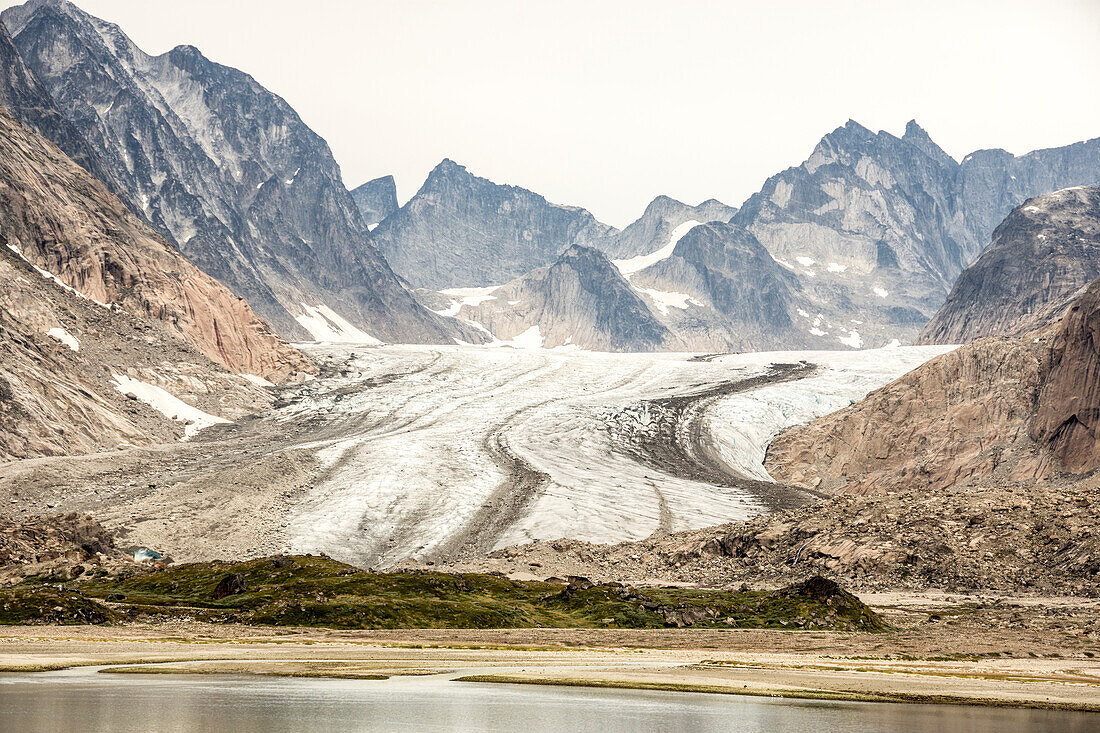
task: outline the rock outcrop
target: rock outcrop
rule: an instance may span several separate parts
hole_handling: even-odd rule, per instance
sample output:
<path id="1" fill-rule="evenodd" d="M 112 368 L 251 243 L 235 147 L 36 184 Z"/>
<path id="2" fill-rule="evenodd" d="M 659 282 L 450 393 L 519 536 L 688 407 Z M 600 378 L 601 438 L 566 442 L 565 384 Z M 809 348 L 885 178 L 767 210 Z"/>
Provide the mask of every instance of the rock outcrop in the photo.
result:
<path id="1" fill-rule="evenodd" d="M 1013 210 L 994 232 L 992 241 L 979 258 L 959 276 L 944 305 L 921 332 L 921 343 L 966 343 L 985 336 L 1019 335 L 1059 320 L 1072 302 L 1100 273 L 1100 187 L 1074 187 L 1032 198 Z"/>
<path id="2" fill-rule="evenodd" d="M 1031 483 L 1091 472 L 1100 464 L 1100 280 L 1094 281 L 1060 322 L 1018 338 L 988 338 L 979 340 L 930 361 L 900 379 L 872 393 L 856 405 L 779 434 L 769 448 L 765 466 L 775 479 L 831 493 L 875 493 L 922 489 L 931 491 L 977 485 Z"/>
<path id="3" fill-rule="evenodd" d="M 644 303 L 602 253 L 595 249 L 573 245 L 550 266 L 537 269 L 496 289 L 488 290 L 462 305 L 461 294 L 451 307 L 458 308 L 457 317 L 481 324 L 503 341 L 515 341 L 518 345 L 552 347 L 569 345 L 600 351 L 652 351 L 668 346 L 673 336 L 653 315 Z"/>
<path id="4" fill-rule="evenodd" d="M 391 174 L 371 180 L 352 190 L 351 195 L 359 210 L 364 222 L 371 229 L 392 213 L 397 210 L 398 206 L 395 182 Z"/>
<path id="5" fill-rule="evenodd" d="M 588 245 L 614 231 L 581 208 L 554 205 L 540 195 L 519 187 L 497 184 L 474 175 L 452 160 L 446 159 L 433 169 L 418 193 L 374 230 L 372 240 L 397 273 L 416 286 L 437 290 L 450 288 L 499 285 L 552 263 L 573 244 Z"/>
<path id="6" fill-rule="evenodd" d="M 24 61 L 51 94 L 59 109 L 97 153 L 136 211 L 192 261 L 243 298 L 282 335 L 295 339 L 451 342 L 456 336 L 475 341 L 480 336 L 422 309 L 401 285 L 369 241 L 368 231 L 325 141 L 308 128 L 288 104 L 241 71 L 208 61 L 195 47 L 181 46 L 157 57 L 144 53 L 116 26 L 90 16 L 64 0 L 33 0 L 1 14 Z"/>
<path id="7" fill-rule="evenodd" d="M 1038 398 L 1038 409 L 1031 426 L 1031 435 L 1050 455 L 1058 468 L 1076 474 L 1093 471 L 1100 466 L 1100 282 L 1095 282 L 1073 304 L 1059 326 L 1050 346 L 1050 369 Z"/>

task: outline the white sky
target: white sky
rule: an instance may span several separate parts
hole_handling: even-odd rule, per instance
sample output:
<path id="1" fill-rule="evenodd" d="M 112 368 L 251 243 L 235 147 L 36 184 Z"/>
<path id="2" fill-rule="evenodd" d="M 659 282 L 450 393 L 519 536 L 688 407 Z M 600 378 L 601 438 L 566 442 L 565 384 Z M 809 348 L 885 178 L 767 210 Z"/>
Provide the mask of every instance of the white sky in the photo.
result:
<path id="1" fill-rule="evenodd" d="M 386 0 L 186 0 L 77 0 L 87 12 L 117 23 L 145 50 L 156 54 L 188 42 L 213 60 L 242 69 L 285 99 L 330 143 L 350 189 L 372 177 L 394 173 L 402 202 L 412 195 L 438 160 L 449 156 L 479 175 L 536 190 L 557 203 L 583 205 L 605 222 L 621 226 L 635 219 L 654 196 L 663 193 L 694 204 L 711 196 L 738 205 L 770 175 L 805 159 L 821 135 L 850 119 L 898 134 L 913 117 L 956 159 L 979 147 L 1002 147 L 1018 153 L 1100 136 L 1100 0 L 910 0 L 656 1 Z"/>

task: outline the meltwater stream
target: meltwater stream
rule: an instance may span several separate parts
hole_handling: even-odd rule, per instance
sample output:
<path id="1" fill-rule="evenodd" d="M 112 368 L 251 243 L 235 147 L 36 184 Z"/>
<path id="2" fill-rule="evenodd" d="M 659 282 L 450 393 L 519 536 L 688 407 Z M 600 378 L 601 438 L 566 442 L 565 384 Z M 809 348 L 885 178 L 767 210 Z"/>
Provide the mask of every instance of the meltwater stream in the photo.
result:
<path id="1" fill-rule="evenodd" d="M 997 733 L 1010 730 L 1068 733 L 1095 730 L 1100 716 L 1082 713 L 980 707 L 821 702 L 706 694 L 483 684 L 452 681 L 444 677 L 394 678 L 384 681 L 269 678 L 234 676 L 97 674 L 94 670 L 80 669 L 56 673 L 0 674 L 0 730 L 27 733 L 63 731 L 111 731 L 115 733 L 262 733 L 352 731 L 599 731 L 603 733 L 633 733 L 637 731 L 766 732 L 812 729 L 842 733 L 905 731 L 912 733 Z"/>

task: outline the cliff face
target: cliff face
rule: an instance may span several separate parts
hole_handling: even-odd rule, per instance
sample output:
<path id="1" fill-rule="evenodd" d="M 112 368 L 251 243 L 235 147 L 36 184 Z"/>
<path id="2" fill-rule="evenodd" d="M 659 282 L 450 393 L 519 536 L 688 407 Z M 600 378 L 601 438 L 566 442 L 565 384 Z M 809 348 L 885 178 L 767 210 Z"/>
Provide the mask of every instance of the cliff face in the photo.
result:
<path id="1" fill-rule="evenodd" d="M 1018 338 L 987 338 L 973 342 L 929 362 L 849 408 L 780 433 L 769 448 L 765 466 L 775 479 L 836 493 L 866 493 L 945 488 L 988 481 L 1033 481 L 1054 477 L 1062 473 L 1083 474 L 1100 466 L 1100 279 L 1092 283 L 1060 322 Z"/>
<path id="2" fill-rule="evenodd" d="M 1050 370 L 1039 397 L 1039 406 L 1030 431 L 1031 437 L 1048 450 L 1060 467 L 1072 473 L 1083 473 L 1100 467 L 1100 283 L 1094 283 L 1073 304 L 1059 326 L 1050 348 Z"/>
<path id="3" fill-rule="evenodd" d="M 310 362 L 266 328 L 245 302 L 188 262 L 128 210 L 106 187 L 40 136 L 0 110 L 0 240 L 11 251 L 89 299 L 116 307 L 139 317 L 162 321 L 212 360 L 235 372 L 245 372 L 276 382 L 316 370 Z"/>
<path id="4" fill-rule="evenodd" d="M 417 286 L 435 289 L 499 285 L 537 268 L 547 266 L 573 244 L 588 245 L 614 231 L 582 209 L 552 204 L 540 195 L 518 187 L 497 184 L 469 173 L 465 167 L 444 159 L 430 174 L 418 193 L 374 230 L 372 240 L 400 276 Z"/>
<path id="5" fill-rule="evenodd" d="M 1017 335 L 1057 321 L 1086 286 L 1100 275 L 1100 187 L 1074 187 L 1032 198 L 1013 210 L 994 232 L 992 241 L 976 262 L 960 275 L 943 306 L 922 331 L 920 341 L 924 343 L 965 343 L 984 336 Z"/>
<path id="6" fill-rule="evenodd" d="M 119 27 L 89 15 L 64 0 L 34 0 L 2 14 L 22 59 L 50 94 L 64 116 L 88 142 L 109 171 L 100 178 L 117 183 L 127 202 L 190 260 L 249 302 L 266 321 L 286 337 L 354 340 L 375 337 L 386 341 L 450 343 L 454 337 L 478 338 L 454 323 L 423 310 L 402 286 L 369 240 L 369 233 L 325 141 L 304 124 L 288 104 L 241 71 L 209 61 L 193 46 L 181 46 L 157 57 L 144 53 Z"/>

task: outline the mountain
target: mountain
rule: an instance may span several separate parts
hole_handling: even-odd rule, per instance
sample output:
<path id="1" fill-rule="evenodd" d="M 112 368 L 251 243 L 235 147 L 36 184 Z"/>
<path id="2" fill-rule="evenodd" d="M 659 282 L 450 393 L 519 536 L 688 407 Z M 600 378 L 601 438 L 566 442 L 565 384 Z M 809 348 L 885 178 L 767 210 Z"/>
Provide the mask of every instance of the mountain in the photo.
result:
<path id="1" fill-rule="evenodd" d="M 364 222 L 368 227 L 372 228 L 392 213 L 397 210 L 398 206 L 395 181 L 390 174 L 367 182 L 351 191 L 351 195 L 359 210 Z"/>
<path id="2" fill-rule="evenodd" d="M 0 110 L 0 236 L 6 248 L 36 268 L 88 298 L 143 318 L 160 320 L 212 360 L 235 372 L 246 372 L 278 383 L 296 374 L 316 371 L 304 357 L 272 333 L 242 300 L 188 262 L 85 171 L 45 139 Z"/>
<path id="3" fill-rule="evenodd" d="M 796 327 L 798 303 L 804 303 L 798 278 L 774 261 L 751 233 L 735 225 L 716 221 L 693 227 L 678 239 L 668 255 L 650 263 L 657 255 L 616 262 L 633 287 L 647 299 L 666 325 L 691 349 L 720 351 L 769 349 L 782 345 L 806 345 L 824 342 L 808 332 L 809 322 L 801 332 Z M 634 272 L 639 265 L 648 265 Z"/>
<path id="4" fill-rule="evenodd" d="M 569 345 L 599 351 L 654 351 L 666 346 L 672 337 L 602 253 L 594 248 L 573 245 L 550 266 L 536 269 L 515 280 L 496 288 L 450 291 L 452 302 L 448 307 L 460 318 L 476 323 L 490 331 L 496 338 L 522 346 L 556 347 Z"/>
<path id="5" fill-rule="evenodd" d="M 144 53 L 115 25 L 96 19 L 63 0 L 32 0 L 0 14 L 26 64 L 48 90 L 56 105 L 103 161 L 129 202 L 190 260 L 243 297 L 282 334 L 295 339 L 320 339 L 450 342 L 454 337 L 479 338 L 458 326 L 420 308 L 369 242 L 367 229 L 326 143 L 302 122 L 291 106 L 243 72 L 208 61 L 195 47 L 181 46 L 157 57 Z"/>
<path id="6" fill-rule="evenodd" d="M 594 243 L 610 257 L 620 259 L 652 254 L 669 243 L 676 232 L 683 233 L 693 224 L 715 221 L 726 222 L 737 212 L 737 208 L 726 205 L 714 199 L 708 200 L 697 206 L 691 206 L 666 196 L 658 196 L 648 205 L 640 218 L 622 230 Z"/>
<path id="7" fill-rule="evenodd" d="M 1074 186 L 1100 184 L 1100 138 L 1055 148 L 1038 150 L 1017 157 L 1003 150 L 980 150 L 966 156 L 960 165 L 956 181 L 955 196 L 964 218 L 964 230 L 972 247 L 985 247 L 994 230 L 1013 209 L 1028 199 L 1046 193 Z"/>
<path id="8" fill-rule="evenodd" d="M 851 121 L 824 137 L 804 164 L 775 175 L 743 205 L 732 221 L 753 233 L 776 260 L 796 274 L 806 289 L 823 302 L 838 305 L 846 317 L 891 326 L 881 338 L 911 338 L 942 302 L 948 287 L 972 256 L 954 235 L 955 204 L 952 194 L 956 164 L 932 143 L 914 123 L 901 139 L 882 131 L 876 134 Z"/>
<path id="9" fill-rule="evenodd" d="M 1083 475 L 1100 467 L 1100 337 L 1100 282 L 1092 282 L 1060 321 L 1020 337 L 980 339 L 932 360 L 848 408 L 779 434 L 768 449 L 766 468 L 778 480 L 833 493 L 957 490 L 966 486 L 999 486 L 1062 479 L 1065 474 Z"/>
<path id="10" fill-rule="evenodd" d="M 26 67 L 5 26 L 0 22 L 0 107 L 6 108 L 13 117 L 53 142 L 67 155 L 93 175 L 106 183 L 117 194 L 117 187 L 110 172 L 76 127 L 60 112 L 49 93 L 33 73 Z"/>
<path id="11" fill-rule="evenodd" d="M 959 276 L 944 305 L 922 331 L 920 341 L 924 343 L 966 343 L 985 336 L 1018 335 L 1060 319 L 1071 303 L 1100 273 L 1100 187 L 1074 187 L 1032 198 L 1013 210 L 994 232 L 992 241 L 979 258 Z"/>
<path id="12" fill-rule="evenodd" d="M 554 205 L 536 193 L 517 187 L 497 184 L 469 173 L 466 168 L 446 158 L 431 171 L 424 184 L 414 197 L 374 229 L 372 240 L 398 274 L 416 286 L 433 289 L 498 285 L 550 264 L 573 244 L 587 245 L 614 232 L 583 209 Z"/>
<path id="13" fill-rule="evenodd" d="M 242 300 L 188 262 L 95 179 L 50 142 L 0 109 L 0 279 L 5 285 L 0 291 L 0 461 L 16 458 L 109 450 L 124 443 L 142 444 L 175 439 L 186 433 L 180 422 L 192 422 L 191 428 L 238 417 L 269 405 L 273 398 L 256 384 L 295 381 L 317 371 L 315 366 L 270 331 Z"/>
<path id="14" fill-rule="evenodd" d="M 900 138 L 885 132 L 874 133 L 852 120 L 824 137 L 807 160 L 768 179 L 761 191 L 750 197 L 730 221 L 752 232 L 774 258 L 800 277 L 808 297 L 835 311 L 834 319 L 849 318 L 880 326 L 882 335 L 866 341 L 876 346 L 893 338 L 910 339 L 943 302 L 956 277 L 977 258 L 997 222 L 1024 199 L 1059 188 L 1100 182 L 1100 139 L 1016 157 L 1002 151 L 976 151 L 957 164 L 912 120 Z"/>

